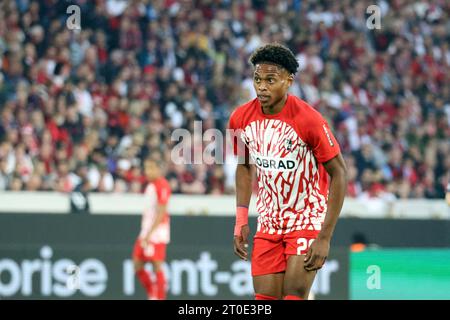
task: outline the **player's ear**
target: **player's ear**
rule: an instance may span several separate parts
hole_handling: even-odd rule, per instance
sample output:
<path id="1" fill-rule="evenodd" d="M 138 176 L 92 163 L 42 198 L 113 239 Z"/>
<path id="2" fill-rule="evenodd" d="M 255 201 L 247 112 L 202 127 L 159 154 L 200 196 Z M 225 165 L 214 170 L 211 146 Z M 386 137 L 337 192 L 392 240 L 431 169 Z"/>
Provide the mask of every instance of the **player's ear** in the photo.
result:
<path id="1" fill-rule="evenodd" d="M 294 75 L 292 74 L 288 74 L 287 78 L 286 79 L 286 83 L 288 89 L 292 84 L 294 80 Z"/>

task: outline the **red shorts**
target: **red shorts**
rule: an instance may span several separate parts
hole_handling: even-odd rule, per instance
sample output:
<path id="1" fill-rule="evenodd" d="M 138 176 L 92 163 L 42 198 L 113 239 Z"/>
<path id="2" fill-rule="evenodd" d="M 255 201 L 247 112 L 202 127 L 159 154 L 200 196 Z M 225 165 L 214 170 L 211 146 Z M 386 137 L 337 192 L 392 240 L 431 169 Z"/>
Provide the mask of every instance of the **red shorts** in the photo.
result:
<path id="1" fill-rule="evenodd" d="M 133 251 L 133 258 L 143 261 L 164 261 L 166 257 L 166 250 L 167 244 L 163 243 L 155 243 L 149 242 L 147 246 L 144 248 L 141 243 L 141 240 L 138 238 L 135 243 Z"/>
<path id="2" fill-rule="evenodd" d="M 286 268 L 287 260 L 289 255 L 305 255 L 309 249 L 312 242 L 317 236 L 320 231 L 312 230 L 300 230 L 281 235 L 275 234 L 268 234 L 257 232 L 254 238 L 251 262 L 252 276 L 254 276 L 284 272 Z"/>

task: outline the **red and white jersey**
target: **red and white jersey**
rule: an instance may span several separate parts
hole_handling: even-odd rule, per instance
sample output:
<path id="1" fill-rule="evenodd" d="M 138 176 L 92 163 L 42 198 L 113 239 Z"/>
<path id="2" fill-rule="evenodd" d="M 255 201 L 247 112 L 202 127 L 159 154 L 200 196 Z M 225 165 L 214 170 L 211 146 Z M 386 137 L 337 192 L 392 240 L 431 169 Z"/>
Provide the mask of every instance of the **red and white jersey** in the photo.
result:
<path id="1" fill-rule="evenodd" d="M 164 177 L 161 177 L 156 180 L 148 184 L 145 190 L 145 206 L 141 222 L 141 231 L 138 238 L 144 238 L 148 233 L 150 231 L 155 219 L 158 205 L 167 205 L 171 194 L 170 186 L 168 182 Z M 163 219 L 151 236 L 150 241 L 154 243 L 169 243 L 170 239 L 170 221 L 168 212 L 165 212 Z"/>
<path id="2" fill-rule="evenodd" d="M 257 167 L 258 190 L 256 207 L 259 214 L 257 232 L 276 234 L 288 233 L 295 230 L 321 230 L 327 209 L 328 187 L 328 175 L 322 163 L 332 159 L 340 153 L 340 148 L 325 119 L 314 109 L 302 100 L 289 94 L 286 103 L 282 110 L 276 115 L 265 115 L 257 98 L 237 108 L 230 117 L 229 127 L 233 130 L 239 130 L 238 136 L 244 144 L 244 148 L 237 148 L 238 143 L 234 142 L 234 155 L 249 153 L 251 162 Z"/>

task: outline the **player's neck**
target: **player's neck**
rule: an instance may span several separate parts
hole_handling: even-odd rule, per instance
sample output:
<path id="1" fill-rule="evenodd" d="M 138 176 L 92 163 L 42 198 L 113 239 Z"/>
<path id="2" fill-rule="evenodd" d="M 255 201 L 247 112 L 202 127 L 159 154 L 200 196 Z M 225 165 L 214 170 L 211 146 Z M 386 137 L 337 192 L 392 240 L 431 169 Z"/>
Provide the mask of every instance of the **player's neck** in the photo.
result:
<path id="1" fill-rule="evenodd" d="M 148 179 L 149 182 L 152 183 L 160 179 L 161 177 L 162 176 L 158 176 L 151 179 Z"/>
<path id="2" fill-rule="evenodd" d="M 265 109 L 261 107 L 264 114 L 270 115 L 274 115 L 280 113 L 284 107 L 287 101 L 288 95 L 289 94 L 285 94 L 282 99 L 272 106 L 272 107 Z"/>

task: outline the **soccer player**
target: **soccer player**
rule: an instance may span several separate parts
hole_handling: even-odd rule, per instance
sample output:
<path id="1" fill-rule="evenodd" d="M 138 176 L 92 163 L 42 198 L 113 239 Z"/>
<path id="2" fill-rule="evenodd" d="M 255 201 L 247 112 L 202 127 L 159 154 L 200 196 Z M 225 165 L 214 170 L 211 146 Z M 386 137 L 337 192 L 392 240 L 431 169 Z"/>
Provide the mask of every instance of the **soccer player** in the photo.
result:
<path id="1" fill-rule="evenodd" d="M 145 174 L 149 182 L 145 190 L 145 206 L 142 217 L 141 226 L 141 231 L 135 243 L 133 253 L 133 260 L 136 275 L 147 293 L 148 298 L 152 300 L 164 300 L 166 297 L 166 282 L 162 266 L 165 260 L 166 254 L 166 247 L 170 240 L 170 226 L 169 215 L 167 211 L 167 205 L 171 194 L 171 190 L 168 181 L 163 177 L 160 169 L 155 161 L 149 158 L 144 163 Z M 144 269 L 145 262 L 151 262 L 156 279 L 156 289 L 152 279 L 152 275 Z"/>
<path id="2" fill-rule="evenodd" d="M 234 251 L 241 259 L 248 260 L 248 237 L 250 232 L 248 224 L 248 208 L 251 196 L 252 173 L 255 166 L 258 185 L 256 208 L 259 214 L 256 234 L 253 239 L 251 266 L 256 300 L 267 300 L 275 299 L 296 300 L 307 299 L 316 273 L 324 264 L 329 252 L 330 242 L 344 199 L 347 182 L 346 167 L 337 142 L 322 115 L 302 100 L 288 93 L 299 65 L 290 49 L 278 44 L 268 44 L 256 50 L 249 59 L 254 67 L 253 83 L 258 97 L 237 108 L 230 117 L 229 128 L 239 132 L 234 140 L 234 151 L 239 157 L 236 173 L 236 187 L 237 209 L 234 236 Z M 239 149 L 239 138 L 244 147 Z"/>

